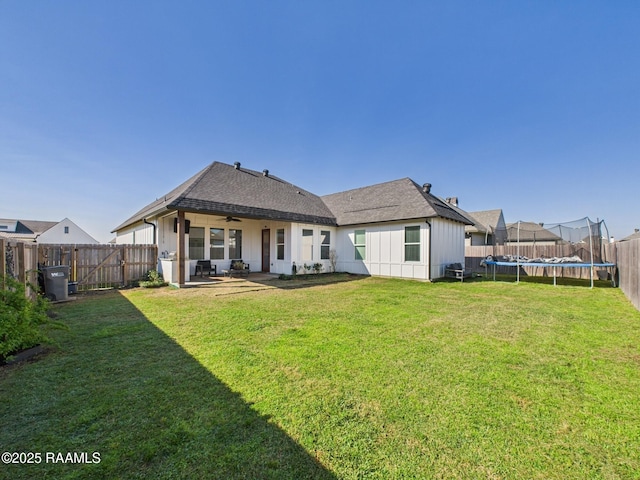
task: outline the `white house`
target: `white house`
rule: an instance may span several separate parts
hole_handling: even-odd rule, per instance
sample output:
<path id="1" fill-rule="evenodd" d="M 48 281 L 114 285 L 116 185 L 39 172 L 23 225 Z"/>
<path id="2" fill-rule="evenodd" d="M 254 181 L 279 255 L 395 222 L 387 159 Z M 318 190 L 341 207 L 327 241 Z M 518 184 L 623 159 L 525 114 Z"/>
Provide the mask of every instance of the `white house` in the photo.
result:
<path id="1" fill-rule="evenodd" d="M 66 218 L 58 222 L 25 220 L 7 219 L 0 219 L 0 235 L 13 240 L 27 242 L 34 242 L 42 244 L 98 244 L 99 242 L 76 224 L 69 219 Z"/>
<path id="2" fill-rule="evenodd" d="M 539 224 L 534 222 L 516 222 L 507 224 L 507 237 L 506 244 L 535 245 L 543 246 L 546 245 L 558 245 L 565 242 L 562 237 L 545 228 L 543 224 Z"/>
<path id="3" fill-rule="evenodd" d="M 500 209 L 470 212 L 465 216 L 474 222 L 474 225 L 469 225 L 465 227 L 466 237 L 466 245 L 472 246 L 485 245 L 503 245 L 507 240 L 507 229 L 502 210 Z"/>
<path id="4" fill-rule="evenodd" d="M 178 271 L 176 283 L 182 285 L 195 273 L 195 265 L 198 260 L 210 260 L 220 271 L 229 267 L 231 260 L 242 259 L 254 271 L 290 274 L 293 266 L 321 264 L 325 272 L 330 269 L 332 252 L 337 258 L 337 270 L 354 273 L 431 280 L 443 276 L 445 265 L 456 262 L 464 263 L 464 226 L 473 223 L 441 200 L 431 194 L 429 185 L 420 186 L 408 178 L 320 197 L 270 174 L 267 170 L 260 172 L 242 168 L 238 162 L 233 165 L 214 162 L 167 194 L 146 206 L 114 229 L 117 243 L 157 245 L 162 265 L 175 258 L 177 263 L 172 269 Z"/>

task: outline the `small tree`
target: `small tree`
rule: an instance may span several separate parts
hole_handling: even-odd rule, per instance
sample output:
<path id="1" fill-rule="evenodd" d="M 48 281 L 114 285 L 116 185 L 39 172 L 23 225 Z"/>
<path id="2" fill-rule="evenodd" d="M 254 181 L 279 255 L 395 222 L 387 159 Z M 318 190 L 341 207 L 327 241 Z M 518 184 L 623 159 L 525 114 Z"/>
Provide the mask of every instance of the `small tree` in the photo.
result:
<path id="1" fill-rule="evenodd" d="M 331 270 L 332 274 L 336 272 L 336 268 L 338 256 L 336 251 L 335 249 L 331 249 L 329 253 L 329 258 Z"/>

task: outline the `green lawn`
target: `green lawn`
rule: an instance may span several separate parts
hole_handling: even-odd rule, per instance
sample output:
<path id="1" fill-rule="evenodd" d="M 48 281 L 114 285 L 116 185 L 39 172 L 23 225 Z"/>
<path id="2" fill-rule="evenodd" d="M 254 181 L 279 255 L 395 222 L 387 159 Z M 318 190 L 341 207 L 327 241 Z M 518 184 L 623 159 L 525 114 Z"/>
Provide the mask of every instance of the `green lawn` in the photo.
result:
<path id="1" fill-rule="evenodd" d="M 640 479 L 640 315 L 618 289 L 484 281 L 428 283 L 374 278 L 340 278 L 346 281 L 295 288 L 277 288 L 216 296 L 216 287 L 191 289 L 136 289 L 83 296 L 73 302 L 56 306 L 56 313 L 71 329 L 52 331 L 59 345 L 37 361 L 0 368 L 0 451 L 43 452 L 40 465 L 0 465 L 0 478 L 321 478 Z M 99 452 L 101 463 L 80 465 L 45 462 L 45 452 Z M 295 287 L 296 282 L 274 282 L 279 287 Z"/>

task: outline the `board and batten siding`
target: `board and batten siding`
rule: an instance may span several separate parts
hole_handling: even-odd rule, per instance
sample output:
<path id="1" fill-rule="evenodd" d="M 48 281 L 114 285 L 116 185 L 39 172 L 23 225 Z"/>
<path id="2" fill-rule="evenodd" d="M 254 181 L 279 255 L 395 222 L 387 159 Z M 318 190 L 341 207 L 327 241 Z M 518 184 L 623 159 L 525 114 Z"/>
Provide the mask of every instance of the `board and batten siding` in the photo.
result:
<path id="1" fill-rule="evenodd" d="M 285 240 L 285 252 L 290 251 L 291 257 L 291 261 L 283 266 L 284 271 L 276 273 L 291 273 L 291 267 L 293 262 L 295 262 L 299 273 L 300 267 L 306 264 L 311 266 L 315 263 L 320 263 L 323 267 L 323 272 L 330 272 L 330 259 L 321 259 L 321 231 L 330 231 L 330 249 L 337 249 L 337 232 L 336 227 L 323 225 L 296 223 L 290 224 L 290 234 L 285 228 L 285 234 L 290 243 L 290 250 L 286 246 Z M 306 250 L 303 237 L 303 230 L 312 230 L 311 242 L 312 246 L 310 253 Z M 309 259 L 309 253 L 312 255 Z"/>
<path id="2" fill-rule="evenodd" d="M 154 245 L 153 234 L 153 226 L 140 222 L 117 233 L 115 244 L 142 245 Z"/>
<path id="3" fill-rule="evenodd" d="M 57 224 L 41 234 L 37 238 L 37 242 L 40 244 L 98 244 L 99 242 L 73 222 L 67 218 L 65 218 Z"/>
<path id="4" fill-rule="evenodd" d="M 397 277 L 427 280 L 429 269 L 429 226 L 423 219 L 409 222 L 393 222 L 382 224 L 372 224 L 344 227 L 339 228 L 337 234 L 336 248 L 338 256 L 337 263 L 337 271 L 345 271 L 350 273 L 390 277 Z M 405 227 L 420 226 L 420 261 L 405 261 L 404 257 L 405 245 Z M 357 230 L 365 230 L 365 260 L 355 260 L 355 234 Z"/>
<path id="5" fill-rule="evenodd" d="M 431 278 L 436 279 L 444 276 L 446 265 L 453 263 L 465 264 L 465 226 L 461 223 L 442 218 L 435 218 L 429 220 L 431 224 L 431 240 L 432 244 L 431 257 Z"/>
<path id="6" fill-rule="evenodd" d="M 268 220 L 257 220 L 242 218 L 240 222 L 227 222 L 221 215 L 213 215 L 186 213 L 185 217 L 190 223 L 190 228 L 204 228 L 204 259 L 210 259 L 210 228 L 224 229 L 224 259 L 212 260 L 212 264 L 217 266 L 219 272 L 229 268 L 230 261 L 228 257 L 229 247 L 229 229 L 242 229 L 242 258 L 245 263 L 249 263 L 252 271 L 260 271 L 262 267 L 262 229 L 270 229 L 270 273 L 291 274 L 293 261 L 300 268 L 303 264 L 311 265 L 318 262 L 322 264 L 324 273 L 330 271 L 330 260 L 321 258 L 321 231 L 330 231 L 331 249 L 336 249 L 336 227 Z M 157 225 L 157 242 L 160 258 L 166 258 L 177 251 L 177 236 L 174 230 L 174 215 L 170 214 L 153 220 Z M 116 244 L 142 244 L 153 243 L 153 228 L 149 225 L 140 222 L 118 233 Z M 313 230 L 313 250 L 311 259 L 304 259 L 302 230 Z M 278 259 L 276 237 L 278 229 L 284 229 L 284 259 Z M 194 275 L 196 259 L 189 253 L 189 234 L 186 234 L 185 257 L 190 260 L 190 275 Z"/>

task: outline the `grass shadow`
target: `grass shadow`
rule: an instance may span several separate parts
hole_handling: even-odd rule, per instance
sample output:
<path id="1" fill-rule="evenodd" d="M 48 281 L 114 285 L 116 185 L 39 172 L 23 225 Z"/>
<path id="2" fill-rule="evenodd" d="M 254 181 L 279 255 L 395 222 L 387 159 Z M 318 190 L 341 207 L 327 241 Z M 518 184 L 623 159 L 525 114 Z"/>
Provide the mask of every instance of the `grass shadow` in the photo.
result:
<path id="1" fill-rule="evenodd" d="M 41 452 L 41 461 L 36 464 L 4 464 L 0 477 L 16 479 L 39 478 L 116 478 L 335 479 L 334 475 L 269 419 L 255 411 L 238 393 L 232 391 L 163 332 L 157 328 L 123 296 L 116 292 L 110 292 L 57 307 L 60 319 L 70 327 L 68 331 L 52 332 L 59 347 L 38 361 L 0 368 L 0 448 L 10 452 Z M 80 462 L 49 462 L 48 453 L 85 453 Z"/>

